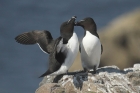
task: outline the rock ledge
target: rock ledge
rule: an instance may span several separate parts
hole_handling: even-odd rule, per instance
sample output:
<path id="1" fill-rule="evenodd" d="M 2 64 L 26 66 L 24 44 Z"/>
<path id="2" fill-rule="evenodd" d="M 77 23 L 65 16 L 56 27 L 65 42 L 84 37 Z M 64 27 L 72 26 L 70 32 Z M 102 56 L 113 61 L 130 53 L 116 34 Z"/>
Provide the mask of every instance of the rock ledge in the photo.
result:
<path id="1" fill-rule="evenodd" d="M 52 79 L 55 77 L 50 76 L 44 77 L 44 78 L 40 84 L 39 88 L 37 89 L 35 93 L 140 93 L 140 64 L 136 64 L 132 67 L 134 68 L 127 68 L 123 70 L 120 70 L 118 67 L 114 66 L 107 66 L 100 68 L 97 70 L 97 74 L 92 75 L 91 73 L 78 73 L 74 75 L 65 75 L 60 79 L 58 83 L 52 83 Z"/>

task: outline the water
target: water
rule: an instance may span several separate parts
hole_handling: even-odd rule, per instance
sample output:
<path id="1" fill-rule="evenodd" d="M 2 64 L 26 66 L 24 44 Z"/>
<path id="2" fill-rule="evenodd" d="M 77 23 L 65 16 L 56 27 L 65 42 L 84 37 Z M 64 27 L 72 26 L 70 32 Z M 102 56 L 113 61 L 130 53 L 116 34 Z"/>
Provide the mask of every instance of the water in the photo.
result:
<path id="1" fill-rule="evenodd" d="M 37 29 L 40 30 L 45 30 L 43 29 L 49 30 L 52 34 L 54 38 L 56 38 L 60 35 L 59 32 L 59 28 L 62 22 L 68 20 L 71 16 L 75 15 L 78 17 L 77 20 L 83 19 L 83 18 L 88 16 L 93 17 L 99 29 L 100 28 L 106 26 L 109 22 L 118 16 L 133 10 L 136 8 L 140 7 L 140 1 L 138 0 L 119 0 L 115 1 L 109 0 L 100 0 L 96 1 L 90 0 L 87 1 L 83 0 L 68 0 L 55 1 L 49 0 L 0 0 L 0 43 L 1 41 L 0 48 L 0 93 L 34 93 L 34 92 L 36 88 L 37 90 L 39 82 L 43 79 L 37 78 L 46 71 L 47 67 L 47 60 L 48 56 L 41 51 L 40 50 L 37 45 L 31 46 L 27 45 L 23 45 L 16 43 L 14 39 L 17 35 L 22 33 L 25 32 Z M 83 29 L 79 27 L 76 27 L 75 30 L 79 37 L 83 36 Z"/>

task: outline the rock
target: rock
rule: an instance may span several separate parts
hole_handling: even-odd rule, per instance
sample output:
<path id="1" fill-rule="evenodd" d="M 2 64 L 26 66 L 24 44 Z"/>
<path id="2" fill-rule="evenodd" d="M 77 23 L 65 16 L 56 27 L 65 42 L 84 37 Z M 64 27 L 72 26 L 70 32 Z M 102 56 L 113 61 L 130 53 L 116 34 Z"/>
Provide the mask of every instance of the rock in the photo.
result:
<path id="1" fill-rule="evenodd" d="M 109 24 L 104 28 L 97 32 L 101 32 L 99 34 L 101 41 L 103 45 L 103 49 L 104 49 L 101 60 L 101 62 L 100 66 L 115 65 L 122 69 L 126 68 L 131 67 L 134 65 L 132 64 L 140 63 L 140 29 L 140 9 L 133 10 L 135 11 L 125 14 L 117 18 Z"/>
<path id="2" fill-rule="evenodd" d="M 38 89 L 37 89 L 35 93 L 140 93 L 140 64 L 136 64 L 131 68 L 125 68 L 124 70 L 120 70 L 118 67 L 114 66 L 108 66 L 102 67 L 97 70 L 97 74 L 87 73 L 82 72 L 80 71 L 76 73 L 78 74 L 70 75 L 65 75 L 57 82 L 59 83 L 52 83 L 52 82 L 51 78 L 55 78 L 50 76 L 44 77 L 44 78 Z"/>

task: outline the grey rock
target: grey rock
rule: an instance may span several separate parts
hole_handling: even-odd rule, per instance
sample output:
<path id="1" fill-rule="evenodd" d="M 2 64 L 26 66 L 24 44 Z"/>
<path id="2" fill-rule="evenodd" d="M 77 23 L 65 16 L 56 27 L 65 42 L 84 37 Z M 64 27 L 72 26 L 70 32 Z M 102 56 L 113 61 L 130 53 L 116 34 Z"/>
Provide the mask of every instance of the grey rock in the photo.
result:
<path id="1" fill-rule="evenodd" d="M 122 70 L 115 66 L 107 66 L 100 68 L 97 70 L 97 74 L 88 73 L 80 72 L 80 71 L 73 75 L 65 75 L 60 79 L 58 83 L 50 83 L 52 82 L 51 77 L 53 76 L 44 77 L 44 78 L 41 83 L 39 88 L 36 90 L 45 90 L 45 87 L 41 87 L 44 86 L 50 86 L 50 84 L 54 84 L 49 88 L 51 92 L 46 92 L 47 93 L 140 93 L 140 67 L 139 69 L 140 64 L 134 64 L 133 68 L 126 69 Z M 36 91 L 36 93 L 46 93 L 44 92 L 42 92 Z M 130 70 L 131 69 L 131 71 L 127 71 Z M 47 88 L 46 91 L 48 91 Z"/>
<path id="2" fill-rule="evenodd" d="M 112 21 L 106 26 L 98 31 L 102 45 L 103 45 L 103 51 L 101 59 L 100 66 L 115 65 L 121 69 L 132 67 L 134 63 L 135 64 L 140 62 L 140 27 L 140 8 L 132 11 L 131 13 L 126 13 L 116 18 Z"/>

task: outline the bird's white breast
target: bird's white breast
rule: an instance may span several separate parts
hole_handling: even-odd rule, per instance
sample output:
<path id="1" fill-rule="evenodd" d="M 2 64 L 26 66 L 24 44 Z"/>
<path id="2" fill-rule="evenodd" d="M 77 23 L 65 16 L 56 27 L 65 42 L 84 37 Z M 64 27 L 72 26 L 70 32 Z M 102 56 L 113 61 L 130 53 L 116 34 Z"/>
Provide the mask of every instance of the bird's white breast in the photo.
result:
<path id="1" fill-rule="evenodd" d="M 79 43 L 78 38 L 75 32 L 74 32 L 72 36 L 69 40 L 68 43 L 63 45 L 61 40 L 60 45 L 57 45 L 60 47 L 62 44 L 63 46 L 62 45 L 63 49 L 67 49 L 68 50 L 67 55 L 67 56 L 64 62 L 61 66 L 59 70 L 51 74 L 52 75 L 56 75 L 66 73 L 69 68 L 70 68 L 74 61 L 76 57 L 79 50 Z M 56 50 L 59 51 L 59 50 L 60 49 Z"/>
<path id="2" fill-rule="evenodd" d="M 83 39 L 81 45 L 81 58 L 83 67 L 90 69 L 93 69 L 91 68 L 95 65 L 97 65 L 98 68 L 98 66 L 100 61 L 101 51 L 101 44 L 99 38 L 94 35 L 93 35 L 88 31 L 86 31 L 85 37 Z"/>

